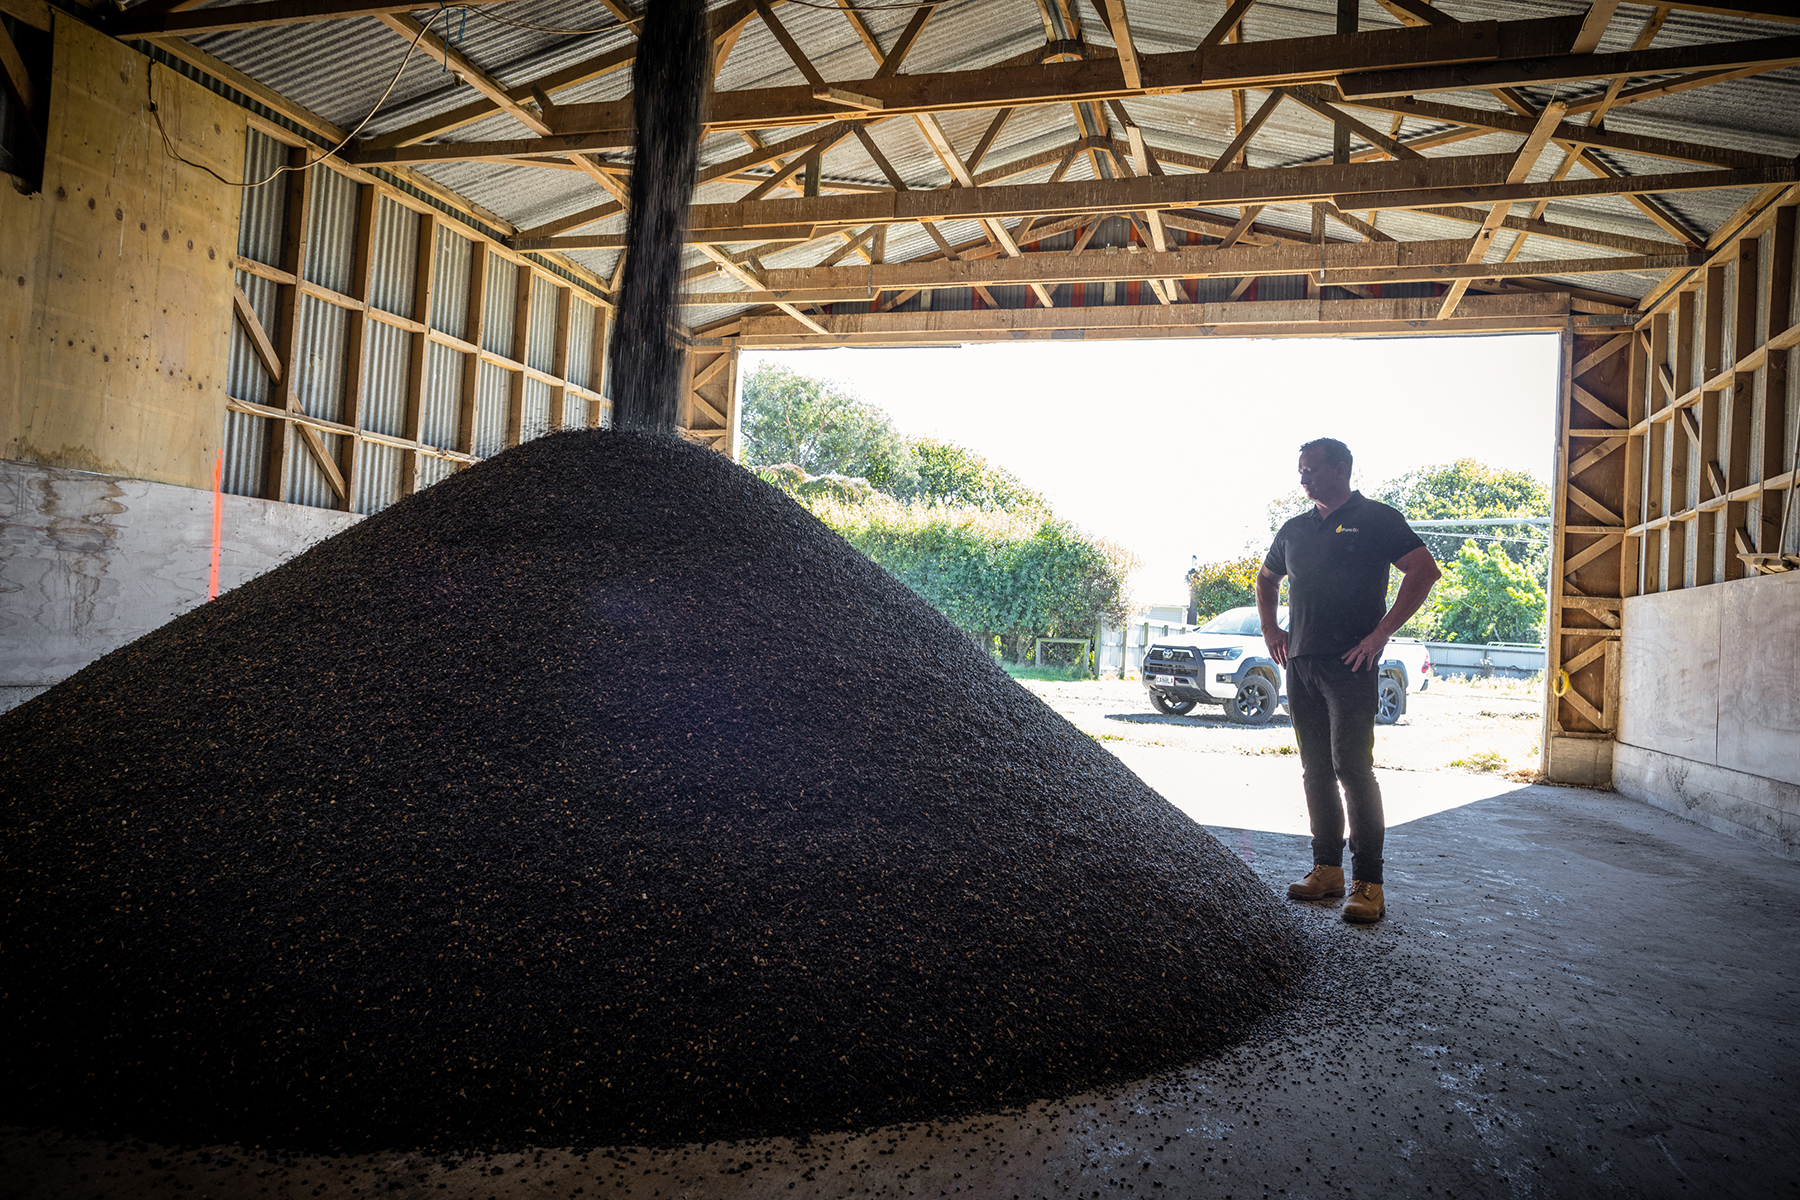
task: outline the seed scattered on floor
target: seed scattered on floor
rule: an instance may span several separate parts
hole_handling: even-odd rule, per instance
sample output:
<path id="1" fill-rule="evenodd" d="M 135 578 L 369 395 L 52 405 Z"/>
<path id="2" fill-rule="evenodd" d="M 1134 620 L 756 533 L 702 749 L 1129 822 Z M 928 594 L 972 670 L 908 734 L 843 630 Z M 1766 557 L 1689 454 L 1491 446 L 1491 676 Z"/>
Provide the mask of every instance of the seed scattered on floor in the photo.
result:
<path id="1" fill-rule="evenodd" d="M 594 431 L 536 439 L 407 500 L 105 658 L 0 720 L 3 1119 L 155 1138 L 320 1148 L 655 1143 L 789 1135 L 944 1117 L 1151 1075 L 1231 1042 L 1269 1013 L 1314 959 L 1292 916 L 1235 856 L 997 668 L 940 615 L 782 495 L 716 454 L 667 437 Z"/>

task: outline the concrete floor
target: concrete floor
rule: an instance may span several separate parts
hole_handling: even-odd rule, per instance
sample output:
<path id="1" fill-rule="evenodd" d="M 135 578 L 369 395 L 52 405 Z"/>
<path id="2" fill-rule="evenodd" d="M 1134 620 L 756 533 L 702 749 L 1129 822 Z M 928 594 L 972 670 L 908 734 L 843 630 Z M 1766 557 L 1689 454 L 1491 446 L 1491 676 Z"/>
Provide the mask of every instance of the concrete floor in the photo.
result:
<path id="1" fill-rule="evenodd" d="M 936 1126 L 880 1129 L 861 1136 L 654 1151 L 476 1155 L 450 1165 L 437 1156 L 267 1157 L 235 1148 L 178 1151 L 11 1129 L 0 1135 L 0 1197 L 571 1197 L 1087 1197 L 1690 1196 L 1800 1197 L 1800 1122 L 1792 1102 L 1800 1081 L 1800 925 L 1794 920 L 1800 865 L 1610 793 L 1518 784 L 1457 773 L 1384 772 L 1390 810 L 1388 921 L 1369 930 L 1344 926 L 1332 904 L 1302 910 L 1321 943 L 1370 978 L 1327 1005 L 1357 1019 L 1309 1017 L 1214 1060 L 1121 1090 Z M 1121 756 L 1216 833 L 1275 887 L 1304 870 L 1310 855 L 1292 820 L 1298 765 L 1277 759 L 1187 754 L 1166 763 L 1150 749 Z"/>

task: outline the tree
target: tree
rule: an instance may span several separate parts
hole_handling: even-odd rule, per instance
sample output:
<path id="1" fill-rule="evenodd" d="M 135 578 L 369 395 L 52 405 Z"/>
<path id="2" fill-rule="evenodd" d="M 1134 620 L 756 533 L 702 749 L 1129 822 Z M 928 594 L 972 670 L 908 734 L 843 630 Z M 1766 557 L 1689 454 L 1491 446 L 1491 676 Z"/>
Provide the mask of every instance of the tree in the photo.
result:
<path id="1" fill-rule="evenodd" d="M 1432 592 L 1426 627 L 1435 640 L 1477 643 L 1542 641 L 1546 599 L 1544 588 L 1530 571 L 1499 546 L 1485 551 L 1473 542 L 1465 542 L 1455 559 L 1447 565 L 1444 575 Z"/>
<path id="2" fill-rule="evenodd" d="M 1190 570 L 1187 575 L 1190 591 L 1190 604 L 1197 620 L 1202 622 L 1229 609 L 1255 603 L 1255 581 L 1262 562 L 1262 554 L 1252 553 L 1238 559 L 1200 564 Z"/>
<path id="3" fill-rule="evenodd" d="M 955 444 L 922 438 L 911 445 L 917 482 L 906 497 L 944 505 L 1013 512 L 1049 510 L 1041 495 L 1027 488 L 1009 472 L 990 463 L 982 456 Z"/>
<path id="4" fill-rule="evenodd" d="M 795 465 L 810 475 L 841 475 L 865 478 L 878 489 L 891 491 L 916 485 L 910 445 L 882 411 L 830 383 L 803 376 L 785 367 L 765 363 L 745 379 L 742 396 L 743 460 L 750 466 Z"/>
<path id="5" fill-rule="evenodd" d="M 1416 469 L 1378 486 L 1373 497 L 1392 506 L 1411 520 L 1516 517 L 1547 518 L 1550 514 L 1548 486 L 1525 471 L 1498 470 L 1470 457 L 1450 463 Z M 1463 546 L 1473 541 L 1504 548 L 1509 557 L 1541 574 L 1546 565 L 1548 539 L 1542 531 L 1529 525 L 1484 527 L 1465 533 L 1437 530 L 1421 530 L 1421 535 L 1440 562 L 1455 560 Z"/>
<path id="6" fill-rule="evenodd" d="M 928 601 L 953 623 L 986 645 L 999 636 L 1015 659 L 1028 655 L 1035 637 L 1088 637 L 1102 616 L 1122 624 L 1127 610 L 1125 583 L 1136 561 L 1117 545 L 1087 535 L 1046 513 L 1020 513 L 897 502 L 879 497 L 864 505 L 819 498 L 808 505 L 829 527 Z"/>

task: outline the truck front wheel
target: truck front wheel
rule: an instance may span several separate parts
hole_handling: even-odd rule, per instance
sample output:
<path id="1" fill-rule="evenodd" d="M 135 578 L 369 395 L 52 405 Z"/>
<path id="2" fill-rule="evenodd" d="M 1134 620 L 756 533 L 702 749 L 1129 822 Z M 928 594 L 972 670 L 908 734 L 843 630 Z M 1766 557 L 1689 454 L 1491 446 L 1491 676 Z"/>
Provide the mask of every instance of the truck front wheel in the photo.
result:
<path id="1" fill-rule="evenodd" d="M 1166 715 L 1181 716 L 1188 714 L 1196 707 L 1197 700 L 1174 700 L 1154 691 L 1148 694 L 1154 707 L 1160 712 Z"/>
<path id="2" fill-rule="evenodd" d="M 1244 678 L 1236 693 L 1225 705 L 1226 714 L 1236 723 L 1251 725 L 1264 725 L 1272 718 L 1277 707 L 1279 698 L 1275 684 L 1261 674 L 1251 674 Z"/>

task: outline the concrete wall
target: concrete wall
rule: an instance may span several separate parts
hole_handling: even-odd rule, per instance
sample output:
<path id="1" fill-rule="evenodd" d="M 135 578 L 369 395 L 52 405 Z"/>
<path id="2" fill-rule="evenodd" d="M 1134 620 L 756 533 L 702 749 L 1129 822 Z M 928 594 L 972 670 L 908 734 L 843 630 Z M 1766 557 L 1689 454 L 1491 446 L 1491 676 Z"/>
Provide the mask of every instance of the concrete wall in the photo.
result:
<path id="1" fill-rule="evenodd" d="M 243 175 L 245 114 L 225 100 L 74 20 L 55 16 L 43 190 L 28 197 L 0 187 L 0 457 L 208 489 L 223 434 L 240 190 L 169 154 L 163 133 L 183 156 L 235 180 Z"/>
<path id="2" fill-rule="evenodd" d="M 214 494 L 184 487 L 0 460 L 0 711 L 16 706 L 106 653 L 134 640 L 208 598 Z M 363 518 L 341 512 L 224 495 L 220 561 L 220 591 L 237 586 Z"/>
<path id="3" fill-rule="evenodd" d="M 1722 830 L 1750 838 L 1790 856 L 1800 857 L 1800 571 L 1630 598 L 1624 602 L 1621 676 L 1621 719 L 1614 759 L 1614 786 L 1622 793 Z"/>

